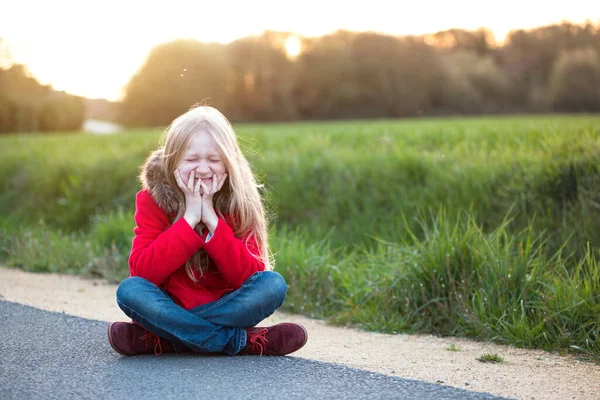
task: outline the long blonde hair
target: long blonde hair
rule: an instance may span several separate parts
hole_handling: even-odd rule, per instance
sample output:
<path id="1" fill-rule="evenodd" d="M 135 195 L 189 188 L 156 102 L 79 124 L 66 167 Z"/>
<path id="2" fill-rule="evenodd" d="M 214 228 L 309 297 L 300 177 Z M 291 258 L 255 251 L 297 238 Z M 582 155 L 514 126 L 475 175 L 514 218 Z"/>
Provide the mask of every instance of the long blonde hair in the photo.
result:
<path id="1" fill-rule="evenodd" d="M 184 196 L 175 179 L 173 174 L 180 162 L 188 146 L 195 135 L 202 131 L 208 132 L 214 140 L 220 154 L 224 161 L 228 176 L 221 190 L 214 195 L 213 200 L 215 211 L 220 217 L 230 216 L 230 222 L 235 236 L 239 238 L 246 238 L 246 248 L 248 248 L 247 238 L 254 237 L 261 254 L 255 254 L 249 250 L 252 255 L 263 262 L 267 270 L 274 270 L 274 265 L 268 244 L 268 218 L 258 189 L 264 189 L 264 185 L 258 184 L 250 165 L 240 148 L 233 127 L 224 115 L 215 108 L 208 106 L 195 106 L 174 120 L 166 131 L 163 137 L 164 145 L 163 167 L 166 172 L 166 179 L 169 184 L 183 200 Z M 193 273 L 195 267 L 201 276 L 208 266 L 208 256 L 206 255 L 201 265 L 192 265 L 191 259 L 186 262 L 186 268 L 188 275 L 192 280 L 197 281 Z M 180 205 L 178 213 L 173 222 L 183 217 L 185 211 L 184 200 Z M 205 225 L 200 223 L 196 230 L 200 231 Z"/>

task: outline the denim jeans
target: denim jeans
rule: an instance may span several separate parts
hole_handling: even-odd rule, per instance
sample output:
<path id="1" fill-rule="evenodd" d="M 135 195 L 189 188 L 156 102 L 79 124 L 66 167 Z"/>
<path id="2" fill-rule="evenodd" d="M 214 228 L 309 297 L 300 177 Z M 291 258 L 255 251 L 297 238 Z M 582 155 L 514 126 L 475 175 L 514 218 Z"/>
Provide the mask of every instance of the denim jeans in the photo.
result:
<path id="1" fill-rule="evenodd" d="M 126 315 L 149 331 L 172 342 L 177 352 L 186 348 L 195 352 L 206 353 L 223 353 L 231 355 L 238 354 L 246 345 L 246 332 L 244 328 L 253 327 L 272 314 L 283 304 L 287 291 L 287 284 L 281 275 L 272 271 L 255 272 L 239 289 L 228 293 L 216 301 L 187 310 L 176 304 L 166 292 L 147 280 L 140 277 L 130 277 L 121 282 L 116 293 L 117 303 Z"/>

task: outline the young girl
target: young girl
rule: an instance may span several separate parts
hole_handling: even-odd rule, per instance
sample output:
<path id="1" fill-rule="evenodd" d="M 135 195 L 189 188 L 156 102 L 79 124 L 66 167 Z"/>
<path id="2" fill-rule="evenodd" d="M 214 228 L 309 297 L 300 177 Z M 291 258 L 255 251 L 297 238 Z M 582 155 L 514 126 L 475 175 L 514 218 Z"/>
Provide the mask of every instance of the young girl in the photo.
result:
<path id="1" fill-rule="evenodd" d="M 167 133 L 165 144 L 148 157 L 140 175 L 143 188 L 137 193 L 136 201 L 134 237 L 129 262 L 130 276 L 119 285 L 116 296 L 118 305 L 134 322 L 114 322 L 108 328 L 108 341 L 116 352 L 125 355 L 171 352 L 284 355 L 299 350 L 307 341 L 307 332 L 301 325 L 286 323 L 260 328 L 254 327 L 283 304 L 288 287 L 281 275 L 273 271 L 267 241 L 267 222 L 257 185 L 250 166 L 240 149 L 234 132 L 228 120 L 216 108 L 201 106 L 192 109 L 174 120 Z"/>

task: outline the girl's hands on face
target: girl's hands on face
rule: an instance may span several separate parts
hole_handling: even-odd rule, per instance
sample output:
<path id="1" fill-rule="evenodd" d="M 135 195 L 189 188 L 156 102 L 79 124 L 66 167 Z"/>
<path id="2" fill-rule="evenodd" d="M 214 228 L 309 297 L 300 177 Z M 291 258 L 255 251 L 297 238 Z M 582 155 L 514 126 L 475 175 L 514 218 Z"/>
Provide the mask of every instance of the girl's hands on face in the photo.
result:
<path id="1" fill-rule="evenodd" d="M 209 187 L 201 181 L 202 199 L 202 208 L 201 221 L 209 227 L 210 232 L 214 232 L 218 222 L 218 218 L 214 209 L 213 198 L 214 194 L 218 192 L 222 187 L 227 177 L 227 173 L 225 173 L 219 177 L 215 174 L 213 176 Z"/>
<path id="2" fill-rule="evenodd" d="M 218 192 L 222 187 L 227 177 L 227 173 L 224 173 L 221 177 L 217 177 L 214 173 L 211 181 L 210 188 L 200 180 L 202 192 L 202 198 L 204 202 L 212 202 L 214 194 Z"/>
<path id="3" fill-rule="evenodd" d="M 192 227 L 198 224 L 202 219 L 202 201 L 203 199 L 200 190 L 200 186 L 202 182 L 200 178 L 194 186 L 194 172 L 192 171 L 189 176 L 187 184 L 184 183 L 180 172 L 177 168 L 174 173 L 177 184 L 184 194 L 185 200 L 185 212 L 184 217 Z"/>

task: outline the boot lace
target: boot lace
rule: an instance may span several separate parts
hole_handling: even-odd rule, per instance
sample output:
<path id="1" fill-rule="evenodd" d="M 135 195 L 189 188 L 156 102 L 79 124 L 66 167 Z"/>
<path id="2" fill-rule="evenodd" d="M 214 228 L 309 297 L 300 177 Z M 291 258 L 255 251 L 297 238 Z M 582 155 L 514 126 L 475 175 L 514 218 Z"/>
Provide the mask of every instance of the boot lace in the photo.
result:
<path id="1" fill-rule="evenodd" d="M 139 338 L 142 340 L 145 340 L 146 342 L 145 344 L 147 349 L 150 346 L 152 341 L 154 340 L 154 353 L 157 357 L 158 356 L 162 355 L 163 351 L 162 349 L 161 338 L 158 336 L 148 331 L 146 331 L 147 333 Z"/>
<path id="2" fill-rule="evenodd" d="M 249 335 L 247 340 L 250 345 L 253 353 L 259 352 L 261 357 L 266 350 L 266 344 L 268 341 L 266 338 L 266 334 L 268 333 L 268 329 L 265 328 L 255 333 Z"/>

